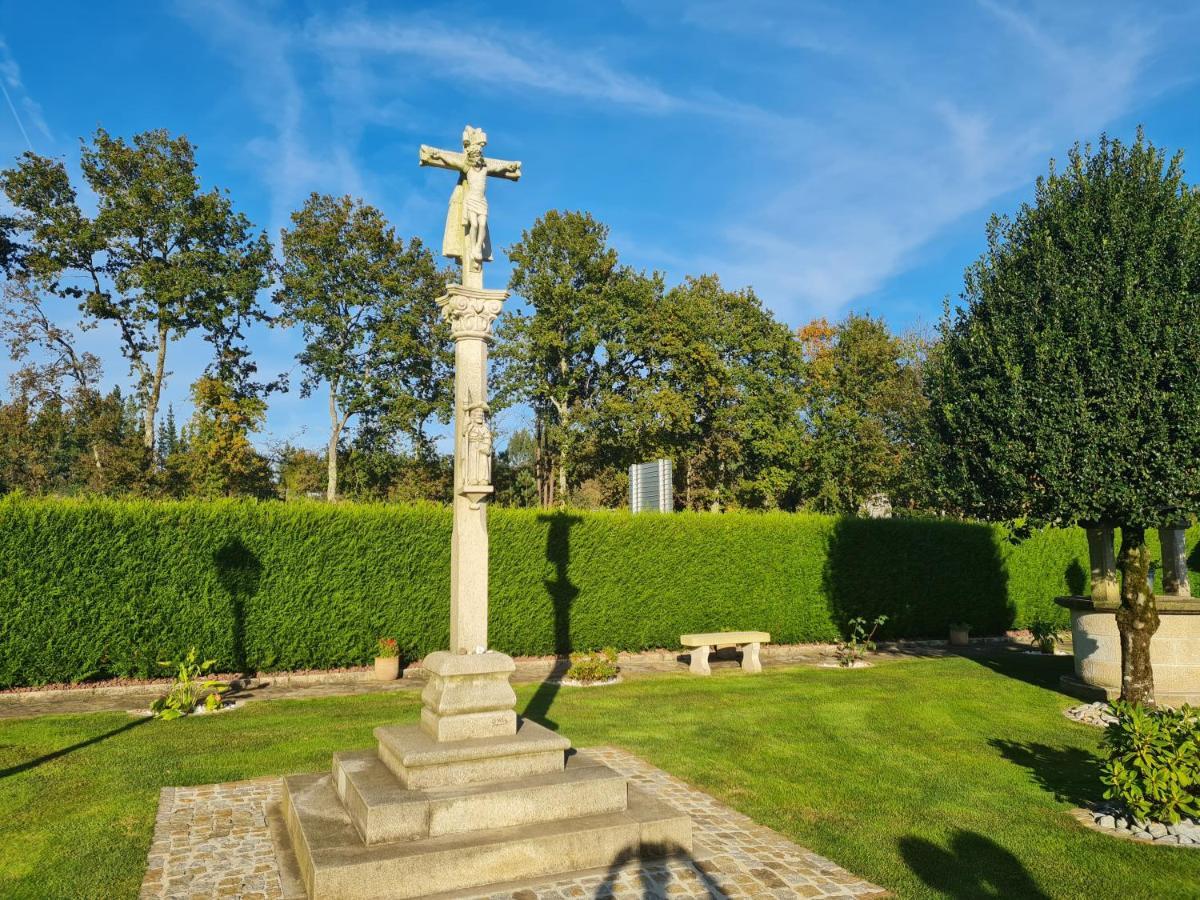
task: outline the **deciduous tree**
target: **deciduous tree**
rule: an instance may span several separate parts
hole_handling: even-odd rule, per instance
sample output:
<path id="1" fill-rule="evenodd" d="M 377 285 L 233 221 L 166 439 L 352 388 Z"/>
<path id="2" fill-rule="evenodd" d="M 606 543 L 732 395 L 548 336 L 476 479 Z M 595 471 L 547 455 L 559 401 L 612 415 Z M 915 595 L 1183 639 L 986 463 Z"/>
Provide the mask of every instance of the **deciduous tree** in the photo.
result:
<path id="1" fill-rule="evenodd" d="M 794 478 L 800 441 L 800 389 L 804 359 L 788 328 L 767 311 L 751 289 L 726 290 L 715 275 L 691 277 L 665 294 L 661 303 L 645 310 L 632 344 L 645 364 L 643 377 L 632 387 L 633 406 L 627 419 L 647 438 L 644 453 L 670 455 L 681 480 L 684 507 L 717 509 L 732 504 L 760 508 L 779 506 Z"/>
<path id="2" fill-rule="evenodd" d="M 449 419 L 452 385 L 448 326 L 440 320 L 436 300 L 451 276 L 438 268 L 433 256 L 416 238 L 405 245 L 378 209 L 353 198 L 313 194 L 292 217 L 293 227 L 283 231 L 280 285 L 275 294 L 285 325 L 300 325 L 306 346 L 298 357 L 304 369 L 302 392 L 307 397 L 324 382 L 328 393 L 330 431 L 327 449 L 327 499 L 336 500 L 338 488 L 338 447 L 349 420 L 357 415 L 384 439 L 401 432 L 418 448 L 424 449 L 426 425 L 432 416 Z"/>
<path id="3" fill-rule="evenodd" d="M 238 393 L 234 385 L 210 375 L 203 375 L 191 387 L 194 412 L 185 434 L 186 449 L 180 464 L 190 480 L 192 492 L 203 497 L 250 496 L 264 498 L 273 494 L 269 461 L 251 444 L 250 435 L 259 431 L 265 419 L 266 403 L 260 397 Z"/>
<path id="4" fill-rule="evenodd" d="M 924 500 L 921 451 L 929 407 L 922 390 L 921 367 L 925 346 L 921 338 L 895 336 L 881 319 L 852 314 L 834 327 L 821 318 L 798 330 L 797 336 L 808 362 L 804 390 L 805 449 L 800 492 L 806 505 L 823 512 L 855 514 L 874 493 L 886 493 L 894 504 L 913 506 Z"/>
<path id="5" fill-rule="evenodd" d="M 231 322 L 264 317 L 255 293 L 264 286 L 271 248 L 264 234 L 255 234 L 245 216 L 235 211 L 227 194 L 217 189 L 203 191 L 196 175 L 195 148 L 185 136 L 173 137 L 164 130 L 147 131 L 127 142 L 100 129 L 82 149 L 81 165 L 84 181 L 97 202 L 94 216 L 84 213 L 63 162 L 26 152 L 16 167 L 0 173 L 0 186 L 16 209 L 15 232 L 25 243 L 20 252 L 6 255 L 25 274 L 59 296 L 77 300 L 87 328 L 107 322 L 116 326 L 122 351 L 135 378 L 135 394 L 141 408 L 143 445 L 152 450 L 159 403 L 166 376 L 170 342 L 198 330 L 226 345 Z"/>
<path id="6" fill-rule="evenodd" d="M 988 250 L 966 273 L 962 308 L 945 316 L 941 348 L 933 357 L 929 385 L 934 422 L 943 444 L 941 466 L 953 495 L 968 513 L 1035 524 L 1102 524 L 1121 527 L 1121 606 L 1117 613 L 1122 652 L 1122 695 L 1126 700 L 1154 702 L 1149 643 L 1160 621 L 1149 583 L 1145 529 L 1195 515 L 1200 507 L 1200 366 L 1200 197 L 1184 181 L 1181 154 L 1169 160 L 1139 132 L 1132 145 L 1103 136 L 1096 147 L 1073 148 L 1063 169 L 1054 166 L 1037 183 L 1035 197 L 1011 218 L 993 217 L 988 226 Z"/>
<path id="7" fill-rule="evenodd" d="M 544 507 L 567 502 L 584 449 L 580 446 L 599 407 L 621 390 L 632 358 L 625 344 L 629 323 L 661 289 L 661 280 L 621 266 L 616 251 L 607 245 L 608 228 L 585 212 L 550 211 L 536 221 L 507 252 L 514 266 L 509 287 L 525 300 L 525 309 L 507 313 L 499 325 L 497 392 L 501 402 L 528 402 L 533 409 L 536 452 L 535 468 L 540 502 Z"/>

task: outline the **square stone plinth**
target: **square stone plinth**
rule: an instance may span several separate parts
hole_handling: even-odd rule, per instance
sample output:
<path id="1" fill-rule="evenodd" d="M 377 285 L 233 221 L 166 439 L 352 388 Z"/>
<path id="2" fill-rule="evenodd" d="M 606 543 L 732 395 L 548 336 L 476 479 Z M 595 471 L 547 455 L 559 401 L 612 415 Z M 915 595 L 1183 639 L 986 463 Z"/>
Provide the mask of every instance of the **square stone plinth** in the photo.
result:
<path id="1" fill-rule="evenodd" d="M 562 771 L 565 764 L 565 753 L 571 747 L 568 739 L 524 718 L 514 735 L 441 742 L 428 734 L 423 728 L 410 726 L 383 726 L 375 729 L 379 758 L 408 790 L 422 790 L 499 781 L 511 781 L 524 777 Z"/>
<path id="2" fill-rule="evenodd" d="M 442 742 L 514 735 L 518 729 L 515 709 L 516 696 L 508 680 L 516 667 L 511 657 L 492 651 L 474 654 L 456 654 L 440 651 L 428 655 L 421 665 L 430 678 L 422 693 L 421 727 L 431 738 Z"/>

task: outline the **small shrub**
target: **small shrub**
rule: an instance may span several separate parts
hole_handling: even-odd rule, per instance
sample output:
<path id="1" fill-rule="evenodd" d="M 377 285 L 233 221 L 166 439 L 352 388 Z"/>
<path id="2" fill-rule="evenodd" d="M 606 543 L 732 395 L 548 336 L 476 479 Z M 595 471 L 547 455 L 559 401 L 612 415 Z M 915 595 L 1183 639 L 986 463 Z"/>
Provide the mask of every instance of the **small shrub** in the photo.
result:
<path id="1" fill-rule="evenodd" d="M 1107 726 L 1104 741 L 1107 758 L 1102 767 L 1101 780 L 1107 787 L 1103 797 L 1119 801 L 1136 820 L 1178 823 L 1183 816 L 1200 817 L 1200 711 L 1185 705 L 1177 709 L 1159 709 L 1118 701 L 1110 706 L 1116 721 Z"/>
<path id="2" fill-rule="evenodd" d="M 1032 620 L 1029 625 L 1033 645 L 1046 654 L 1052 654 L 1059 640 L 1064 629 L 1054 622 L 1039 617 Z"/>
<path id="3" fill-rule="evenodd" d="M 210 711 L 217 709 L 221 703 L 221 695 L 229 689 L 228 685 L 204 677 L 216 664 L 215 660 L 197 661 L 197 650 L 193 646 L 182 661 L 161 661 L 160 666 L 177 669 L 175 680 L 166 695 L 155 700 L 151 707 L 152 714 L 164 720 L 170 720 L 192 714 L 203 698 L 204 707 Z"/>
<path id="4" fill-rule="evenodd" d="M 572 663 L 566 674 L 566 678 L 586 684 L 610 680 L 616 678 L 619 670 L 616 664 L 618 655 L 615 648 L 609 647 L 598 651 L 583 652 L 570 654 Z"/>
<path id="5" fill-rule="evenodd" d="M 865 631 L 866 619 L 862 617 L 851 619 L 848 624 L 849 634 L 847 638 L 839 643 L 835 652 L 835 656 L 840 667 L 852 667 L 856 662 L 865 658 L 868 652 L 872 652 L 877 648 L 873 639 L 879 627 L 886 623 L 888 616 L 880 615 L 874 620 L 869 634 Z"/>
<path id="6" fill-rule="evenodd" d="M 399 656 L 399 649 L 397 640 L 394 638 L 387 637 L 379 639 L 378 643 L 377 658 L 394 658 Z"/>

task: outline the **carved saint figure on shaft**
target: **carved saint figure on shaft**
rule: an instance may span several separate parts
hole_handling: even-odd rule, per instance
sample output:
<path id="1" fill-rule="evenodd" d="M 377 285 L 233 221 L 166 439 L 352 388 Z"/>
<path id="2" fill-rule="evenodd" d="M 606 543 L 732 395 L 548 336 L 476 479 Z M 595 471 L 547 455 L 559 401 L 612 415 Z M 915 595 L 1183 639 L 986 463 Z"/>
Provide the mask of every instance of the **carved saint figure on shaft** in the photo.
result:
<path id="1" fill-rule="evenodd" d="M 486 408 L 482 403 L 471 407 L 468 413 L 469 417 L 465 430 L 466 454 L 466 464 L 464 476 L 464 487 L 490 486 L 492 475 L 493 436 L 487 423 L 485 415 Z"/>
<path id="2" fill-rule="evenodd" d="M 486 197 L 486 184 L 488 176 L 517 181 L 521 174 L 521 162 L 485 158 L 483 152 L 488 136 L 480 129 L 467 125 L 462 138 L 464 152 L 458 153 L 421 145 L 419 163 L 459 172 L 459 179 L 450 200 L 443 242 L 443 255 L 460 260 L 465 269 L 480 271 L 482 262 L 493 260 L 488 223 L 488 203 Z"/>

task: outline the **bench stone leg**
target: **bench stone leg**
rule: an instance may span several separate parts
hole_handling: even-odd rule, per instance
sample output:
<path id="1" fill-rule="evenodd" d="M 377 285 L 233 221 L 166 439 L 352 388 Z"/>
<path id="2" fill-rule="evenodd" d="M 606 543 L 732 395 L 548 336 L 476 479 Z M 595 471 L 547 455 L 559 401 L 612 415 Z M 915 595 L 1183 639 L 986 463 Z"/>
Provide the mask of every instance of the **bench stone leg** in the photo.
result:
<path id="1" fill-rule="evenodd" d="M 759 653 L 760 649 L 760 645 L 757 641 L 743 646 L 741 668 L 748 673 L 760 673 L 762 669 Z"/>
<path id="2" fill-rule="evenodd" d="M 708 660 L 710 652 L 710 646 L 703 646 L 691 649 L 690 658 L 690 670 L 692 674 L 706 676 L 711 674 L 711 669 Z"/>

